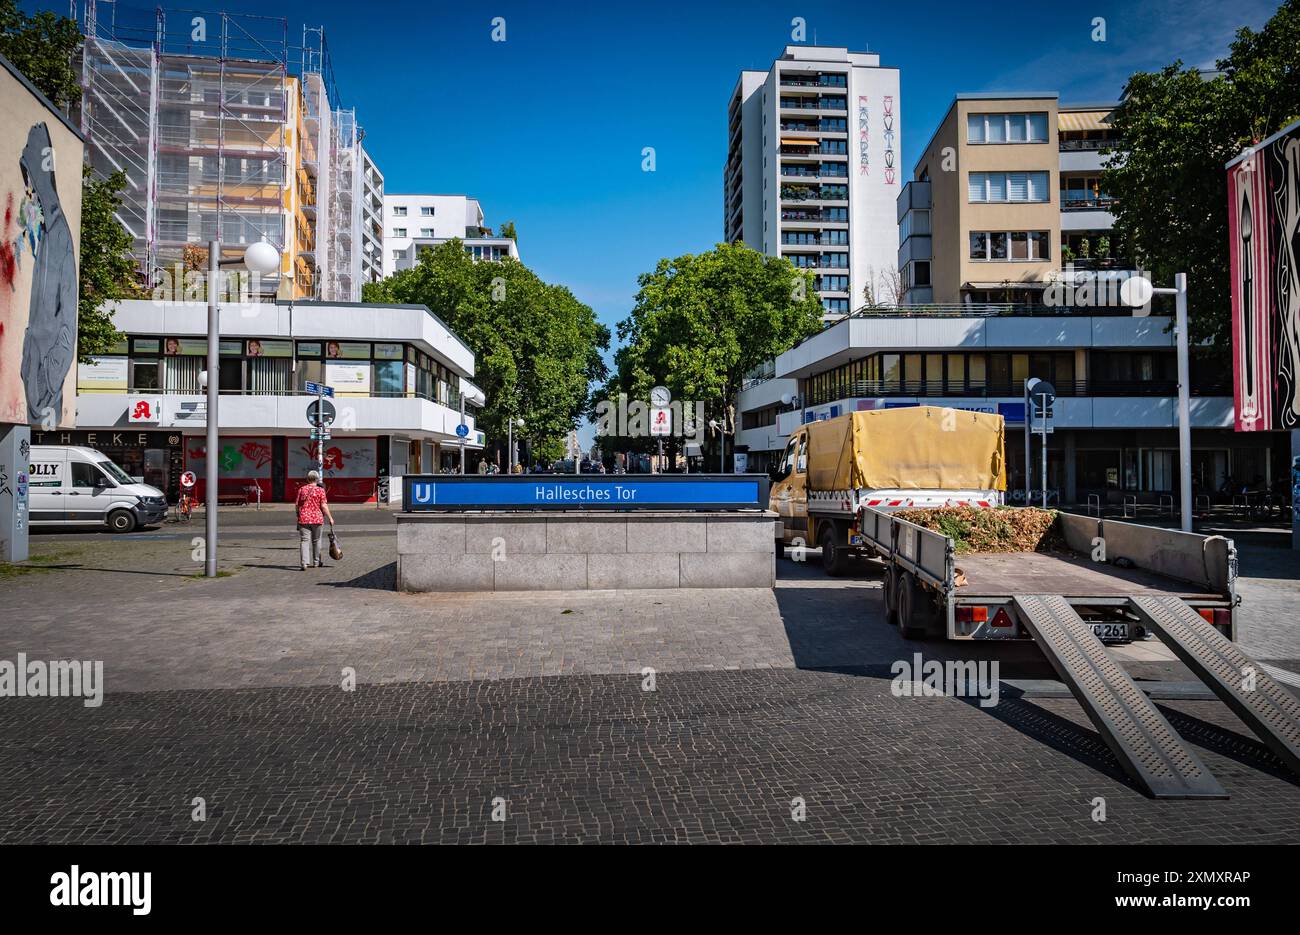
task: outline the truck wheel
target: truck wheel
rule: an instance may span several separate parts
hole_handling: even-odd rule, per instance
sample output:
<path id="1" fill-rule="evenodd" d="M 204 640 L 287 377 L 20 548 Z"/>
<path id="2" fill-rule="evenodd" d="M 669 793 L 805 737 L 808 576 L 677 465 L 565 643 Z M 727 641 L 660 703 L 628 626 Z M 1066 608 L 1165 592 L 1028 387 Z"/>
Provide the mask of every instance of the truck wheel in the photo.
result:
<path id="1" fill-rule="evenodd" d="M 129 510 L 115 510 L 109 514 L 107 521 L 108 528 L 115 533 L 129 533 L 135 528 L 136 522 L 135 518 Z"/>
<path id="2" fill-rule="evenodd" d="M 897 580 L 898 576 L 896 566 L 889 564 L 886 568 L 882 583 L 882 589 L 885 612 L 885 622 L 891 626 L 897 626 Z"/>
<path id="3" fill-rule="evenodd" d="M 836 577 L 841 576 L 848 571 L 849 556 L 845 547 L 837 543 L 836 528 L 833 524 L 828 523 L 823 529 L 821 536 L 822 564 L 824 570 L 829 576 Z"/>
<path id="4" fill-rule="evenodd" d="M 928 596 L 912 572 L 904 572 L 899 579 L 896 601 L 896 612 L 899 631 L 904 639 L 915 640 L 923 639 L 928 635 L 927 616 Z"/>

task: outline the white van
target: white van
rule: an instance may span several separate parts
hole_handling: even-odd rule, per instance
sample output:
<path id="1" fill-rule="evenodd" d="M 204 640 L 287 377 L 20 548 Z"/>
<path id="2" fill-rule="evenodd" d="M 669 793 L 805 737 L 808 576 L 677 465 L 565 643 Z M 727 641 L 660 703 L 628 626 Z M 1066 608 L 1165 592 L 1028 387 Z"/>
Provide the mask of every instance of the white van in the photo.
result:
<path id="1" fill-rule="evenodd" d="M 127 533 L 139 526 L 160 523 L 168 511 L 164 492 L 150 485 L 138 483 L 101 452 L 88 447 L 36 445 L 31 448 L 29 479 L 29 516 L 33 526 L 67 526 L 105 524 L 112 532 Z"/>

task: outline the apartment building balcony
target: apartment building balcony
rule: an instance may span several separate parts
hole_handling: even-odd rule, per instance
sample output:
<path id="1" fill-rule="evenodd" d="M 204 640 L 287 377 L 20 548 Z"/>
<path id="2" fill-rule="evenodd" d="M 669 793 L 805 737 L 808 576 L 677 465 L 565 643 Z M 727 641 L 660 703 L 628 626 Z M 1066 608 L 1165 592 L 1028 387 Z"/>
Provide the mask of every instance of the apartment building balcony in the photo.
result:
<path id="1" fill-rule="evenodd" d="M 929 210 L 932 205 L 931 183 L 927 181 L 912 181 L 905 182 L 896 201 L 896 219 L 900 224 L 908 211 L 917 210 Z"/>
<path id="2" fill-rule="evenodd" d="M 1067 208 L 1063 207 L 1061 214 L 1061 229 L 1063 233 L 1079 231 L 1106 231 L 1112 229 L 1114 225 L 1114 215 L 1107 209 L 1093 205 Z"/>
<path id="3" fill-rule="evenodd" d="M 924 261 L 932 259 L 933 255 L 932 236 L 928 234 L 914 234 L 907 237 L 899 247 L 897 255 L 898 268 L 901 269 L 911 262 L 919 260 Z"/>

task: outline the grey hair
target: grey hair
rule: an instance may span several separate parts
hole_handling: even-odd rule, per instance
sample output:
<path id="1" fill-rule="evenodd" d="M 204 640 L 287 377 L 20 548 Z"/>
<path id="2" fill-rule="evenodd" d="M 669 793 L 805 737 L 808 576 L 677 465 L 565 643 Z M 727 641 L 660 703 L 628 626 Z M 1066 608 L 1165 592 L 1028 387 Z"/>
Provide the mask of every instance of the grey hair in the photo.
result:
<path id="1" fill-rule="evenodd" d="M 308 481 L 315 483 L 320 481 L 320 473 L 316 470 L 310 470 L 307 476 Z"/>

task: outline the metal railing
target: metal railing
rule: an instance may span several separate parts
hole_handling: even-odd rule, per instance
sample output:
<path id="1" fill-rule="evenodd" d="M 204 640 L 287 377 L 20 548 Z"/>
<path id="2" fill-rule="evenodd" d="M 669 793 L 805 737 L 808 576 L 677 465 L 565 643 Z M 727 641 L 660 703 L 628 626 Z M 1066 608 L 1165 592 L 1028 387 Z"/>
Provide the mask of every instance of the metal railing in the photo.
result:
<path id="1" fill-rule="evenodd" d="M 1080 151 L 1098 151 L 1122 149 L 1125 145 L 1124 140 L 1058 140 L 1059 151 L 1063 152 Z"/>
<path id="2" fill-rule="evenodd" d="M 890 305 L 862 306 L 852 312 L 851 317 L 941 318 L 1034 317 L 1087 316 L 1108 317 L 1132 317 L 1132 310 L 1126 307 L 1096 306 L 1047 306 L 1028 303 L 926 303 L 913 305 Z"/>
<path id="3" fill-rule="evenodd" d="M 807 388 L 805 406 L 824 405 L 841 399 L 886 397 L 1019 399 L 1023 397 L 1023 383 L 1019 381 L 995 382 L 977 382 L 942 380 L 910 381 L 867 380 L 838 382 L 822 387 Z M 1057 396 L 1066 398 L 1089 397 L 1113 398 L 1134 397 L 1172 397 L 1177 395 L 1177 382 L 1172 380 L 1130 381 L 1077 380 L 1055 382 Z M 1230 382 L 1197 384 L 1191 394 L 1197 396 L 1231 396 Z"/>

